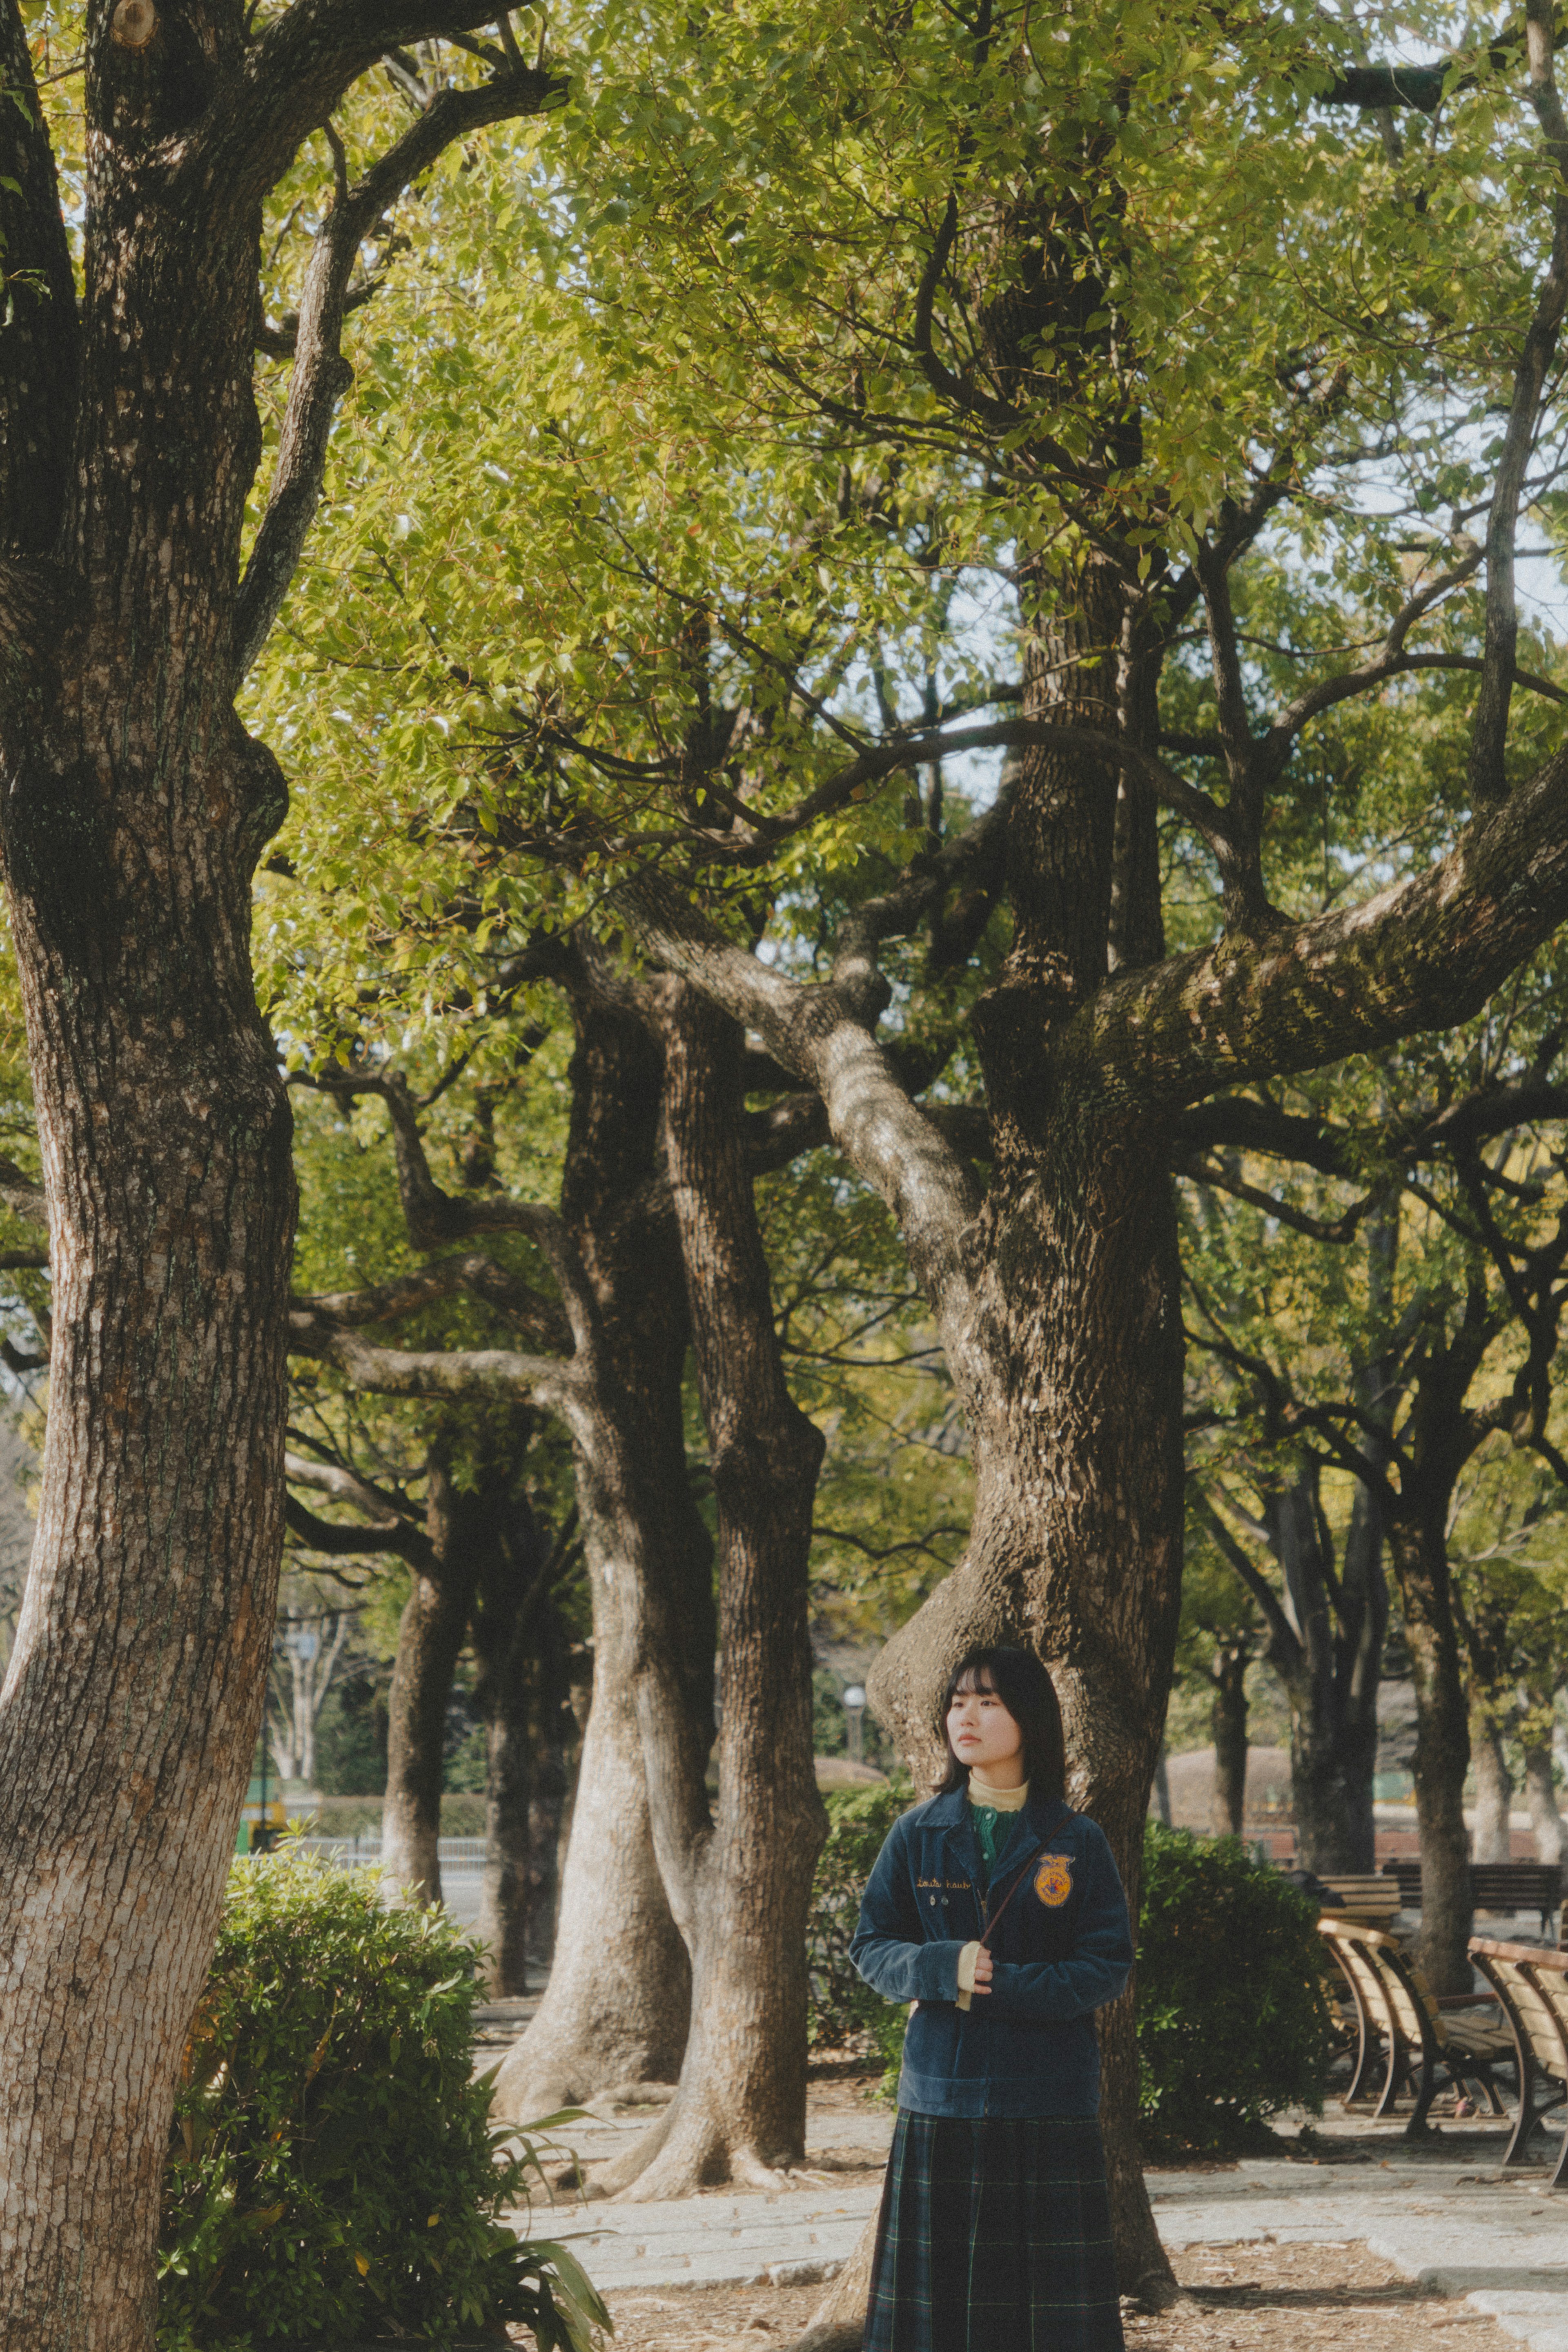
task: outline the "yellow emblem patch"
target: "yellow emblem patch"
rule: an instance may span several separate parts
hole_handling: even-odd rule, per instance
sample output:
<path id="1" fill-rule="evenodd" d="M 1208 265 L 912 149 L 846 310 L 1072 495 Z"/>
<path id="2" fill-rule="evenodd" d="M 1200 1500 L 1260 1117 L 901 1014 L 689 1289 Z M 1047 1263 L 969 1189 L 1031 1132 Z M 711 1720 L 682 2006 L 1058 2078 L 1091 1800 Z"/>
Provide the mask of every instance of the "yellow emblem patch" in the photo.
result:
<path id="1" fill-rule="evenodd" d="M 1042 1904 L 1048 1907 L 1059 1907 L 1068 1900 L 1071 1891 L 1071 1864 L 1069 1858 L 1059 1855 L 1050 1855 L 1043 1860 L 1034 1880 L 1035 1892 Z"/>

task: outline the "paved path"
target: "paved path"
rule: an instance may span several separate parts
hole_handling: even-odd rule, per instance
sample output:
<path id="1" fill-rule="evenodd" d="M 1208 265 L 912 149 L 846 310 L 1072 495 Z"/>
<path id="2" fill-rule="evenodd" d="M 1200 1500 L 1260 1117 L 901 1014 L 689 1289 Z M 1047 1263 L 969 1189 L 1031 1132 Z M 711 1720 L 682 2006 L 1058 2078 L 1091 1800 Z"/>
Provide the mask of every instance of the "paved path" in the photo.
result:
<path id="1" fill-rule="evenodd" d="M 1150 2176 L 1151 2202 L 1166 2245 L 1262 2242 L 1339 2244 L 1362 2242 L 1402 2272 L 1490 2315 L 1535 2352 L 1568 2352 L 1568 2194 L 1546 2194 L 1544 2169 L 1524 2178 L 1495 2168 L 1500 2142 L 1468 2164 L 1412 2156 L 1396 2147 L 1361 2165 L 1245 2162 L 1234 2172 Z"/>
<path id="2" fill-rule="evenodd" d="M 1260 2242 L 1364 2243 L 1402 2272 L 1489 2315 L 1534 2352 L 1568 2352 L 1568 2192 L 1546 2193 L 1544 2168 L 1503 2175 L 1498 2168 L 1501 2135 L 1447 2134 L 1427 2152 L 1412 2151 L 1391 2127 L 1332 2121 L 1322 2137 L 1346 2160 L 1323 2164 L 1259 2159 L 1222 2171 L 1151 2174 L 1151 2198 L 1162 2236 L 1168 2245 Z M 539 2232 L 569 2236 L 597 2285 L 609 2290 L 675 2284 L 800 2283 L 830 2276 L 850 2253 L 880 2195 L 874 2181 L 833 2182 L 829 2177 L 779 2194 L 710 2195 L 657 2204 L 567 2204 L 535 2221 Z M 810 2153 L 872 2160 L 891 2129 L 886 2115 L 869 2108 L 864 2117 L 840 2112 L 814 2119 Z M 613 2153 L 637 2126 L 617 2118 L 573 2127 L 566 2134 L 588 2158 Z"/>

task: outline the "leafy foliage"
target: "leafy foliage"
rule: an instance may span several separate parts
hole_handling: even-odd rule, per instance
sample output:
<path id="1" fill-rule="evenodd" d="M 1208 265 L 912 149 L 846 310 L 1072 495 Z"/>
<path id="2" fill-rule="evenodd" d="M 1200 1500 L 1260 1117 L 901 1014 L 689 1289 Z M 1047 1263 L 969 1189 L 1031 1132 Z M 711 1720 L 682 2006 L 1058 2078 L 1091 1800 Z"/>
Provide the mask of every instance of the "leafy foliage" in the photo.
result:
<path id="1" fill-rule="evenodd" d="M 883 2052 L 881 2032 L 890 2014 L 903 2019 L 903 2008 L 888 2003 L 861 1979 L 849 1956 L 864 1885 L 887 1834 L 906 1807 L 907 1793 L 890 1787 L 827 1794 L 825 1799 L 830 1828 L 817 1864 L 808 1929 L 808 1956 L 810 1981 L 809 2039 L 811 2049 L 830 2047 L 866 2054 Z"/>
<path id="2" fill-rule="evenodd" d="M 159 2352 L 250 2352 L 273 2341 L 334 2344 L 413 2334 L 441 2345 L 522 2321 L 544 2352 L 589 2352 L 608 2315 L 564 2246 L 516 2236 L 501 2217 L 539 2173 L 539 2152 L 528 2139 L 516 2155 L 489 2123 L 490 2083 L 469 2075 L 476 1949 L 439 1912 L 382 1907 L 374 1874 L 325 1870 L 287 1845 L 276 1854 L 235 1864 L 212 1969 L 187 2049 L 177 2101 L 161 2237 Z"/>
<path id="3" fill-rule="evenodd" d="M 1315 1906 L 1274 1872 L 1253 1862 L 1239 1839 L 1207 1840 L 1150 1822 L 1146 1828 L 1136 1982 L 1141 2110 L 1146 2133 L 1164 2142 L 1205 2148 L 1232 2146 L 1268 2117 L 1292 2105 L 1321 2112 L 1330 2021 Z"/>

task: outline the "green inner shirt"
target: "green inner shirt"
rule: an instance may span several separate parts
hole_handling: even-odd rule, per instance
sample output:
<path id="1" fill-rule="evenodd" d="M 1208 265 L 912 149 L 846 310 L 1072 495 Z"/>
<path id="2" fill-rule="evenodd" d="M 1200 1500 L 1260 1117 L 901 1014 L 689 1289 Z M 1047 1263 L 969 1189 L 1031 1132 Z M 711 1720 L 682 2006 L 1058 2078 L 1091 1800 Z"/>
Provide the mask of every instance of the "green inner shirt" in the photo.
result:
<path id="1" fill-rule="evenodd" d="M 1018 1811 L 1005 1812 L 970 1801 L 970 1811 L 982 1857 L 982 1889 L 988 1888 L 1000 1857 L 1004 1853 L 1021 1816 Z"/>

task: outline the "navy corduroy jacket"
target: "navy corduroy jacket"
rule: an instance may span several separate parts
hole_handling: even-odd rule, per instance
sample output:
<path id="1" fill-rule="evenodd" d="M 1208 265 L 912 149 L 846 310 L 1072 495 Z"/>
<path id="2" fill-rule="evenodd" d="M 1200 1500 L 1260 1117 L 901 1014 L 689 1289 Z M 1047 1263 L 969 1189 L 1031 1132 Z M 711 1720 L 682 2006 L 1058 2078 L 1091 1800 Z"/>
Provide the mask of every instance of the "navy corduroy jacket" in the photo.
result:
<path id="1" fill-rule="evenodd" d="M 1031 1799 L 1020 1811 L 983 1899 L 980 1853 L 965 1790 L 936 1797 L 899 1819 L 882 1849 L 862 1900 L 852 1956 L 864 1979 L 888 2000 L 915 2001 L 904 2044 L 898 2105 L 928 2116 L 1086 2116 L 1098 2113 L 1100 2063 L 1092 2013 L 1123 1990 L 1134 1954 L 1124 1890 L 1105 1838 L 1095 1823 L 1059 1801 Z M 958 1957 L 1002 1913 L 988 1946 L 995 1964 L 990 1994 L 976 1992 L 967 2011 L 956 2008 Z"/>

